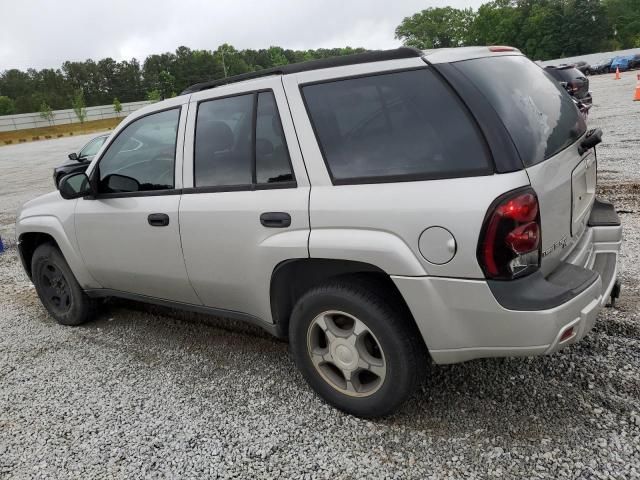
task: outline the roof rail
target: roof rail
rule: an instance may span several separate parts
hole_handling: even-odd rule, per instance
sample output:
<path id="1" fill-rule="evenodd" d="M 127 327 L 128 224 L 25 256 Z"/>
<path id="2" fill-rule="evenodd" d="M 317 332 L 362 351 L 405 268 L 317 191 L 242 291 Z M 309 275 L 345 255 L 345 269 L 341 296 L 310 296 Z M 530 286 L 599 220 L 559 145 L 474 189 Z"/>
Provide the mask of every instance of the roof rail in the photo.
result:
<path id="1" fill-rule="evenodd" d="M 269 68 L 253 72 L 245 73 L 221 79 L 195 84 L 185 89 L 181 94 L 189 94 L 237 82 L 274 75 L 284 75 L 319 69 L 351 65 L 381 61 L 417 57 L 421 57 L 424 53 L 420 50 L 408 47 L 401 47 L 396 49 L 376 51 L 370 51 L 362 53 L 326 58 L 296 63 Z"/>

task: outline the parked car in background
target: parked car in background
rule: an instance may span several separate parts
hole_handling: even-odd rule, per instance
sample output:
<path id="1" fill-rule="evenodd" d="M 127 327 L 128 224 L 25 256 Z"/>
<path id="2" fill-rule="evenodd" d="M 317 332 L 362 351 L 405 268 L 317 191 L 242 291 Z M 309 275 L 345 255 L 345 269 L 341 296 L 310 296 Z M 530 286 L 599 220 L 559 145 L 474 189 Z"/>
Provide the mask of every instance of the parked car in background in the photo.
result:
<path id="1" fill-rule="evenodd" d="M 591 66 L 588 62 L 584 61 L 579 61 L 574 63 L 571 65 L 581 72 L 586 75 L 589 70 Z"/>
<path id="2" fill-rule="evenodd" d="M 632 56 L 632 57 L 629 61 L 629 68 L 630 70 L 639 69 L 640 67 L 640 54 L 636 54 Z"/>
<path id="3" fill-rule="evenodd" d="M 603 132 L 589 130 L 558 82 L 514 48 L 494 46 L 424 51 L 402 48 L 287 65 L 191 86 L 179 96 L 138 109 L 119 125 L 86 171 L 64 177 L 57 191 L 27 202 L 18 213 L 16 227 L 20 258 L 45 308 L 61 325 L 78 325 L 92 318 L 104 297 L 119 297 L 244 320 L 290 342 L 293 359 L 310 386 L 327 402 L 351 414 L 372 418 L 392 413 L 428 375 L 428 363 L 449 364 L 478 358 L 551 354 L 585 337 L 610 296 L 617 296 L 617 265 L 623 230 L 613 205 L 596 198 L 597 168 L 595 149 Z"/>
<path id="4" fill-rule="evenodd" d="M 615 57 L 612 57 L 607 59 L 601 60 L 601 61 L 591 65 L 587 73 L 591 75 L 597 75 L 602 74 L 609 73 L 611 65 Z"/>
<path id="5" fill-rule="evenodd" d="M 630 62 L 634 59 L 635 55 L 627 55 L 623 56 L 615 57 L 611 64 L 610 71 L 614 72 L 618 69 L 622 72 L 630 69 Z"/>
<path id="6" fill-rule="evenodd" d="M 56 188 L 57 188 L 61 179 L 68 174 L 85 171 L 110 134 L 103 134 L 91 140 L 81 148 L 79 152 L 70 153 L 68 157 L 71 161 L 54 168 L 53 177 Z"/>
<path id="7" fill-rule="evenodd" d="M 592 96 L 589 90 L 589 79 L 580 71 L 572 65 L 562 65 L 560 66 L 551 66 L 545 67 L 545 70 L 564 87 L 567 92 L 576 100 L 576 104 L 585 117 L 592 105 Z"/>

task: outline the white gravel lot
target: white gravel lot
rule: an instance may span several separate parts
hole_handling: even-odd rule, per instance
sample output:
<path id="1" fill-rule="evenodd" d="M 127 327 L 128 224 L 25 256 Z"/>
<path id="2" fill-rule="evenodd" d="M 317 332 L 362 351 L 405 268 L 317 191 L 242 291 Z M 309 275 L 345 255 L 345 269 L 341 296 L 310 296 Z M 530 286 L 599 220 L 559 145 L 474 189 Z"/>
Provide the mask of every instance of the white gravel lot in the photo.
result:
<path id="1" fill-rule="evenodd" d="M 106 304 L 98 320 L 78 328 L 59 327 L 46 314 L 21 268 L 14 249 L 0 256 L 0 478 L 414 478 L 418 479 L 503 478 L 640 478 L 640 295 L 638 258 L 640 242 L 640 102 L 631 102 L 636 77 L 628 74 L 616 83 L 610 75 L 590 78 L 595 101 L 591 123 L 604 129 L 604 144 L 598 148 L 600 193 L 614 201 L 624 222 L 625 242 L 622 257 L 623 294 L 616 307 L 603 310 L 593 331 L 584 341 L 549 357 L 483 360 L 431 369 L 426 384 L 395 416 L 379 421 L 359 420 L 328 407 L 308 389 L 288 356 L 287 345 L 243 324 L 124 302 Z M 52 188 L 50 168 L 86 139 L 75 138 L 0 148 L 0 234 L 13 235 L 14 210 L 22 201 Z"/>

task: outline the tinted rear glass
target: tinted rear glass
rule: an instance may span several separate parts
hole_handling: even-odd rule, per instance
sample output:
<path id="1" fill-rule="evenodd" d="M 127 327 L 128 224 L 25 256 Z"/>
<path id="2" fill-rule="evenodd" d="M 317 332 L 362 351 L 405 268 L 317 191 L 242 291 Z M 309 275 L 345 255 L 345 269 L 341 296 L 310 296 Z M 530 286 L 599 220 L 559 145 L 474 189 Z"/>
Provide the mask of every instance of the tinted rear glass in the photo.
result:
<path id="1" fill-rule="evenodd" d="M 303 94 L 328 167 L 335 183 L 359 183 L 425 179 L 475 175 L 490 173 L 490 161 L 485 144 L 470 116 L 454 93 L 429 69 L 414 70 L 334 81 L 303 86 Z"/>
<path id="2" fill-rule="evenodd" d="M 577 141 L 586 132 L 586 123 L 578 111 L 573 101 L 560 84 L 537 65 L 523 56 L 499 56 L 462 61 L 454 64 L 486 96 L 497 112 L 511 136 L 526 166 L 534 165 L 554 155 Z"/>

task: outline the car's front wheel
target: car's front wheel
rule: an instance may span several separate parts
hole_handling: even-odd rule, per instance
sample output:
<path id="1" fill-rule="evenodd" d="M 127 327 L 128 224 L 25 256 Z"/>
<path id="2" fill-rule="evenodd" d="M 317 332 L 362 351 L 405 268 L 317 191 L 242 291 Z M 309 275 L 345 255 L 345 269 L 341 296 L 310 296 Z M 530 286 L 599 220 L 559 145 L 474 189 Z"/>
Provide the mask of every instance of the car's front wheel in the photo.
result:
<path id="1" fill-rule="evenodd" d="M 95 301 L 87 296 L 78 283 L 59 249 L 50 244 L 43 244 L 36 249 L 32 258 L 32 279 L 41 302 L 54 319 L 63 325 L 75 326 L 83 323 L 90 319 L 95 309 Z"/>
<path id="2" fill-rule="evenodd" d="M 291 316 L 290 333 L 291 349 L 296 363 L 306 380 L 319 395 L 332 405 L 351 414 L 364 417 L 375 417 L 384 416 L 394 412 L 414 390 L 423 378 L 426 364 L 426 352 L 419 332 L 403 308 L 374 289 L 366 288 L 356 283 L 336 282 L 313 289 L 305 294 L 297 303 Z"/>

